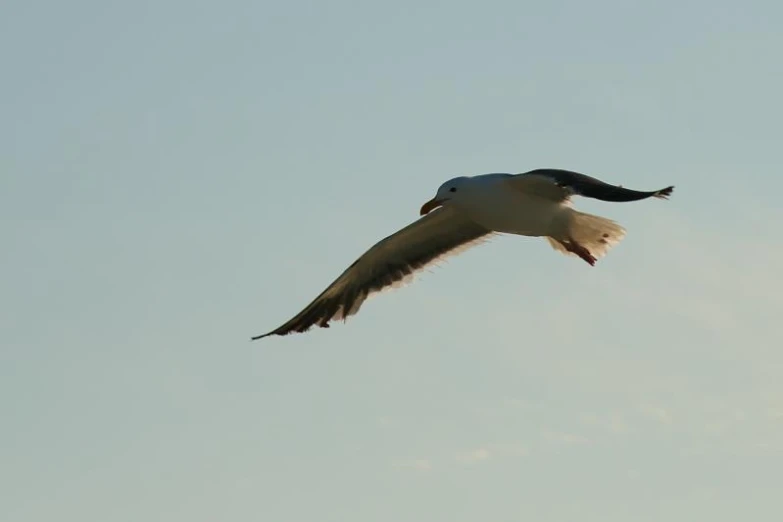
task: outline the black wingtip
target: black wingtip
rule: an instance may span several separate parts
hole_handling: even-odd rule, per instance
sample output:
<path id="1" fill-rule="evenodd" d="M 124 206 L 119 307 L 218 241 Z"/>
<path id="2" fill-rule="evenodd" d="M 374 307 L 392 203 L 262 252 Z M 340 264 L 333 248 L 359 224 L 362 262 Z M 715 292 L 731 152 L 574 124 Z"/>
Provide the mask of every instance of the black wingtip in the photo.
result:
<path id="1" fill-rule="evenodd" d="M 673 193 L 674 187 L 675 186 L 670 186 L 655 192 L 654 196 L 661 199 L 668 199 L 669 196 Z"/>
<path id="2" fill-rule="evenodd" d="M 260 335 L 252 337 L 251 338 L 250 340 L 253 341 L 261 339 L 269 336 L 273 334 L 271 332 L 269 333 Z"/>

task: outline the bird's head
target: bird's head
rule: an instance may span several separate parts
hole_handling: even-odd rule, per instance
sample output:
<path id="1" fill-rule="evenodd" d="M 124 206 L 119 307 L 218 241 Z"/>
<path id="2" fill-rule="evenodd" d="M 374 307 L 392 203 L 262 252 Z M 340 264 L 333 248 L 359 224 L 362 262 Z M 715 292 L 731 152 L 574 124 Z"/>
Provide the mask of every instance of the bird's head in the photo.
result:
<path id="1" fill-rule="evenodd" d="M 426 202 L 421 208 L 420 215 L 423 216 L 435 209 L 451 201 L 458 200 L 464 193 L 470 178 L 464 177 L 457 177 L 443 183 L 439 188 L 434 198 Z"/>

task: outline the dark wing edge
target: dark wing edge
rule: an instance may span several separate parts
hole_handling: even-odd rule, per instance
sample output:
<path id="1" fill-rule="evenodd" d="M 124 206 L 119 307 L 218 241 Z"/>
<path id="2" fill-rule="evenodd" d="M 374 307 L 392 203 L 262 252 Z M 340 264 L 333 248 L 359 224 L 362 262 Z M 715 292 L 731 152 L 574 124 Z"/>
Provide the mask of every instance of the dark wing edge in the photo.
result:
<path id="1" fill-rule="evenodd" d="M 252 337 L 251 341 L 271 336 L 305 332 L 315 325 L 327 329 L 331 320 L 344 320 L 357 313 L 365 300 L 370 296 L 385 289 L 403 284 L 413 277 L 415 273 L 449 255 L 453 255 L 487 240 L 494 233 L 473 222 L 461 218 L 448 208 L 441 208 L 434 211 L 375 244 L 354 262 L 317 297 L 298 314 L 281 326 L 267 333 Z"/>
<path id="2" fill-rule="evenodd" d="M 524 177 L 544 177 L 549 179 L 559 186 L 581 196 L 611 202 L 629 202 L 643 200 L 651 197 L 666 199 L 673 193 L 674 186 L 669 186 L 659 190 L 651 191 L 637 191 L 606 183 L 596 178 L 575 172 L 561 169 L 537 169 L 518 175 Z"/>

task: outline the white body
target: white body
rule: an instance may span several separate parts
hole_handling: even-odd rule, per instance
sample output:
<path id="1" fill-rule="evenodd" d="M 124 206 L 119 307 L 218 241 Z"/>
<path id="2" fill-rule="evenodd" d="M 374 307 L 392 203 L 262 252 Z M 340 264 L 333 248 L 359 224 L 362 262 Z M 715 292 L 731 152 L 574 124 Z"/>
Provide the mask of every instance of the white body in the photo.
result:
<path id="1" fill-rule="evenodd" d="M 571 219 L 576 212 L 566 203 L 555 202 L 538 196 L 515 190 L 509 190 L 506 175 L 487 174 L 464 179 L 460 186 L 460 190 L 465 190 L 465 196 L 451 199 L 450 204 L 467 214 L 472 220 L 493 231 L 534 237 L 551 236 L 562 240 Z"/>
<path id="2" fill-rule="evenodd" d="M 622 240 L 626 233 L 625 229 L 610 219 L 580 212 L 573 208 L 568 197 L 564 197 L 563 189 L 549 182 L 538 183 L 525 180 L 521 182 L 506 174 L 485 174 L 477 176 L 456 178 L 441 185 L 437 197 L 473 221 L 488 229 L 496 232 L 535 237 L 546 237 L 552 247 L 565 254 L 574 254 L 567 245 L 579 245 L 589 251 L 591 256 L 596 259 L 603 257 L 611 248 Z"/>

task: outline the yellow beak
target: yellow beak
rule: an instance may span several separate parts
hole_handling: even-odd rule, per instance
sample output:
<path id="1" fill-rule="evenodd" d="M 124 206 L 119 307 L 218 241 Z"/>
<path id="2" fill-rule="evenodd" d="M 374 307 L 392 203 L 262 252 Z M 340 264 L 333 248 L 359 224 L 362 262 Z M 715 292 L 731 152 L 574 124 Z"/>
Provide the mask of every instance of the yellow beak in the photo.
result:
<path id="1" fill-rule="evenodd" d="M 442 205 L 443 201 L 436 198 L 433 198 L 425 203 L 421 208 L 420 215 L 423 216 L 427 214 L 436 208 Z"/>

